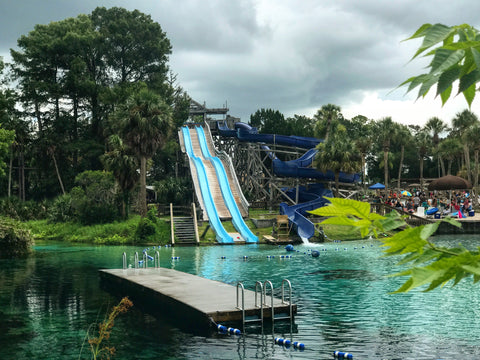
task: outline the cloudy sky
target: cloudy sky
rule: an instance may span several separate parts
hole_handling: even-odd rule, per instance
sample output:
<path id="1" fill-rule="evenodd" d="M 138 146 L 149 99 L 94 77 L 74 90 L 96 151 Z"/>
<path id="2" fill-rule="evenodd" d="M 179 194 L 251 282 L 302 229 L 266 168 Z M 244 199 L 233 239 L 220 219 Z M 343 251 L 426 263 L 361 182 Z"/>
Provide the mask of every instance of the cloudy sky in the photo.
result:
<path id="1" fill-rule="evenodd" d="M 405 95 L 405 88 L 395 90 L 399 84 L 411 76 L 420 74 L 427 62 L 420 60 L 409 61 L 419 45 L 418 41 L 401 42 L 424 23 L 442 23 L 449 26 L 467 23 L 480 29 L 480 2 L 459 0 L 205 0 L 0 0 L 0 56 L 9 61 L 9 48 L 16 48 L 17 39 L 32 30 L 35 24 L 45 24 L 81 14 L 89 14 L 97 6 L 120 6 L 130 10 L 137 9 L 149 15 L 162 26 L 174 49 L 169 62 L 180 84 L 194 99 L 211 107 L 228 106 L 231 114 L 247 122 L 251 114 L 262 107 L 278 110 L 286 116 L 300 115 L 313 116 L 322 105 L 330 103 L 340 106 L 344 115 L 348 118 L 361 114 L 373 119 L 390 116 L 397 122 L 422 125 L 434 115 L 448 122 L 467 105 L 462 95 L 451 100 L 442 108 L 440 100 L 432 97 L 415 101 L 415 94 Z M 471 109 L 480 116 L 480 96 Z"/>

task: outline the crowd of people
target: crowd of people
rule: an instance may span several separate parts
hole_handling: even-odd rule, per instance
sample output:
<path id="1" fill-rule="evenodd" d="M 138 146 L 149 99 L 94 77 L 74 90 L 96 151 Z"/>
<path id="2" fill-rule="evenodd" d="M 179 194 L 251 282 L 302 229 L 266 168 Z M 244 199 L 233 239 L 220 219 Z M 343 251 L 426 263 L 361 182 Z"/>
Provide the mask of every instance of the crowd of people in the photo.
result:
<path id="1" fill-rule="evenodd" d="M 443 191 L 427 192 L 414 189 L 413 192 L 408 195 L 403 195 L 392 190 L 388 195 L 384 194 L 377 194 L 373 200 L 374 203 L 383 203 L 396 209 L 411 213 L 417 213 L 418 208 L 422 207 L 425 213 L 430 209 L 436 208 L 440 214 L 445 215 L 461 211 L 464 216 L 469 214 L 472 209 L 470 193 L 464 191 L 452 192 L 451 197 L 448 191 Z"/>

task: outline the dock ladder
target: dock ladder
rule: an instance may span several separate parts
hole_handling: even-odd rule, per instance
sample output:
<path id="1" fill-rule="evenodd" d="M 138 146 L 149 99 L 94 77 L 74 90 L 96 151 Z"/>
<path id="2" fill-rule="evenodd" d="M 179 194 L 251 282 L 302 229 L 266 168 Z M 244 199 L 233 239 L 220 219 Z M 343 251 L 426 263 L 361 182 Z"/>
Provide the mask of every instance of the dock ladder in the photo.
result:
<path id="1" fill-rule="evenodd" d="M 244 285 L 240 282 L 237 283 L 236 292 L 236 308 L 242 311 L 242 322 L 244 326 L 245 323 L 260 322 L 263 326 L 264 318 L 264 308 L 270 306 L 266 303 L 267 299 L 267 288 L 270 288 L 271 305 L 270 303 L 272 326 L 275 320 L 289 320 L 293 319 L 292 289 L 290 281 L 287 279 L 283 279 L 281 286 L 281 298 L 282 304 L 287 305 L 289 309 L 288 313 L 281 313 L 275 314 L 274 298 L 273 289 L 273 285 L 271 281 L 267 280 L 262 284 L 259 280 L 255 284 L 255 308 L 260 309 L 260 315 L 256 315 L 246 316 L 245 309 Z M 288 285 L 288 302 L 285 298 L 285 286 Z M 240 294 L 241 296 L 241 305 L 240 302 Z"/>

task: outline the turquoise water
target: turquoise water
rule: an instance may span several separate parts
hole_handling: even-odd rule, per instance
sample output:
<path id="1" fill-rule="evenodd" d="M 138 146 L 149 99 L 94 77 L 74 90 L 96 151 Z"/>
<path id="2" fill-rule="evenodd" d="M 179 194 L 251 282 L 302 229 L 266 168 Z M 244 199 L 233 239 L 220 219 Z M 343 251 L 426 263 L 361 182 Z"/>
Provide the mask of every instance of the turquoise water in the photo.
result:
<path id="1" fill-rule="evenodd" d="M 268 324 L 263 330 L 257 326 L 247 328 L 245 334 L 239 337 L 213 333 L 207 336 L 197 336 L 168 321 L 150 315 L 135 307 L 116 320 L 110 344 L 117 348 L 116 359 L 331 359 L 333 350 L 347 351 L 354 354 L 354 359 L 480 359 L 480 286 L 472 284 L 471 280 L 463 281 L 454 288 L 449 287 L 425 293 L 419 291 L 398 295 L 388 295 L 399 286 L 403 280 L 384 276 L 397 271 L 394 258 L 383 258 L 377 241 L 354 241 L 297 247 L 292 259 L 281 259 L 280 255 L 287 254 L 283 247 L 264 245 L 160 248 L 161 265 L 234 285 L 239 281 L 252 290 L 256 281 L 271 280 L 277 289 L 285 277 L 292 282 L 294 302 L 298 305 L 298 312 L 293 325 L 277 324 L 273 332 Z M 37 245 L 35 255 L 26 260 L 0 260 L 0 359 L 78 359 L 88 326 L 102 319 L 109 305 L 114 305 L 120 300 L 100 288 L 98 273 L 99 268 L 118 268 L 122 266 L 122 253 L 126 251 L 131 265 L 134 252 L 144 250 L 137 247 L 100 247 L 59 244 Z M 476 236 L 448 237 L 436 237 L 437 242 L 454 245 L 459 242 L 472 247 L 480 245 L 480 238 Z M 273 344 L 274 337 L 283 337 L 304 343 L 307 349 L 302 352 Z M 311 249 L 323 250 L 317 259 L 308 255 Z M 80 358 L 89 358 L 85 347 Z M 179 256 L 180 260 L 171 260 L 172 256 Z M 275 255 L 269 260 L 266 255 Z"/>

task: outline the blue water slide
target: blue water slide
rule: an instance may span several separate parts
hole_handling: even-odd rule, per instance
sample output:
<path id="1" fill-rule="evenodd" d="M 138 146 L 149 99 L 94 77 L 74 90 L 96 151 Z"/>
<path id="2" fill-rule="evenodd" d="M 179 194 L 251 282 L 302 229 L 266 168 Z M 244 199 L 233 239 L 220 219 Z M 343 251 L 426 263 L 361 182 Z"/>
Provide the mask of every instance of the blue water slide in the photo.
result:
<path id="1" fill-rule="evenodd" d="M 218 157 L 212 156 L 208 148 L 206 137 L 203 127 L 196 127 L 196 129 L 200 145 L 204 158 L 210 160 L 215 169 L 225 203 L 232 216 L 232 223 L 236 229 L 247 243 L 253 243 L 258 242 L 258 237 L 253 234 L 244 221 L 233 196 L 226 172 L 222 163 Z"/>
<path id="2" fill-rule="evenodd" d="M 233 239 L 226 231 L 218 215 L 209 186 L 208 180 L 204 165 L 201 159 L 194 155 L 194 153 L 190 136 L 190 132 L 188 127 L 182 127 L 182 132 L 186 151 L 189 157 L 192 161 L 195 167 L 204 204 L 208 217 L 211 228 L 215 233 L 217 242 L 222 243 L 234 243 Z"/>
<path id="3" fill-rule="evenodd" d="M 268 144 L 274 144 L 294 146 L 309 149 L 299 158 L 295 160 L 283 161 L 277 158 L 268 146 L 262 144 L 262 149 L 266 150 L 273 161 L 273 172 L 277 175 L 286 177 L 305 178 L 317 179 L 323 181 L 335 181 L 335 174 L 331 171 L 323 172 L 319 171 L 313 167 L 313 161 L 318 151 L 314 148 L 323 140 L 309 137 L 289 136 L 269 134 L 259 134 L 257 129 L 245 123 L 235 122 L 235 130 L 229 129 L 224 122 L 218 122 L 217 125 L 220 135 L 228 137 L 237 137 L 240 141 L 257 142 Z M 339 181 L 343 183 L 351 183 L 360 181 L 360 174 L 348 174 L 340 171 Z"/>
<path id="4" fill-rule="evenodd" d="M 324 189 L 322 184 L 311 184 L 308 189 L 303 186 L 299 186 L 299 198 L 300 204 L 289 206 L 285 203 L 280 203 L 280 214 L 287 215 L 292 224 L 293 228 L 302 239 L 304 241 L 309 239 L 315 235 L 315 226 L 308 218 L 308 211 L 311 211 L 326 205 L 329 202 L 323 196 L 332 197 L 333 195 L 331 191 L 327 189 Z M 296 188 L 290 190 L 289 197 L 296 197 Z"/>
<path id="5" fill-rule="evenodd" d="M 308 149 L 313 148 L 323 140 L 311 137 L 303 137 L 291 135 L 291 136 L 271 134 L 259 134 L 257 128 L 251 126 L 245 123 L 240 122 L 234 123 L 235 129 L 230 129 L 223 120 L 222 121 L 217 122 L 217 128 L 221 136 L 228 137 L 233 137 L 237 138 L 241 141 L 250 142 L 262 142 L 268 144 L 273 144 L 293 146 Z"/>

